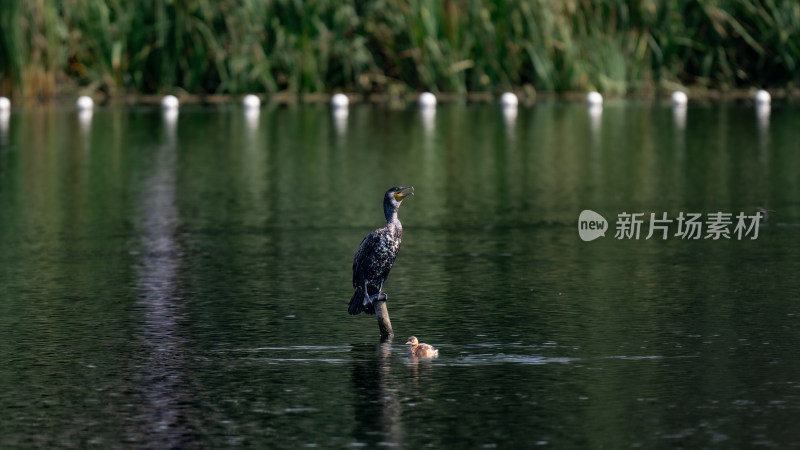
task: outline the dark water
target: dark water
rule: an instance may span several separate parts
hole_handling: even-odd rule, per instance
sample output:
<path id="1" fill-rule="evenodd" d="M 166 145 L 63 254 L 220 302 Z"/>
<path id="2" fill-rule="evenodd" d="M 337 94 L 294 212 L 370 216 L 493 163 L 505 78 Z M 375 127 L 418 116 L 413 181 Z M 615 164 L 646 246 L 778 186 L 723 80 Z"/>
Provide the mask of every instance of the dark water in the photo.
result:
<path id="1" fill-rule="evenodd" d="M 418 111 L 355 107 L 346 119 L 334 118 L 326 107 L 267 109 L 251 119 L 234 107 L 220 109 L 184 108 L 173 123 L 152 109 L 100 109 L 84 122 L 72 111 L 18 111 L 0 123 L 0 447 L 259 447 L 544 448 L 789 447 L 800 445 L 800 139 L 800 106 L 778 103 L 765 119 L 749 104 L 692 105 L 683 119 L 665 105 L 608 104 L 599 118 L 589 115 L 584 104 L 541 103 L 509 120 L 496 106 L 443 107 L 428 121 Z M 353 252 L 365 233 L 382 224 L 381 197 L 388 186 L 414 184 L 417 194 L 401 206 L 404 246 L 385 288 L 397 338 L 381 345 L 374 317 L 347 316 Z M 770 211 L 756 238 L 681 239 L 673 222 L 668 239 L 645 239 L 650 213 L 755 213 L 759 207 Z M 587 243 L 578 237 L 577 218 L 584 208 L 603 214 L 611 228 L 604 237 Z M 622 212 L 647 215 L 640 239 L 614 239 L 616 216 Z M 441 349 L 434 361 L 409 359 L 403 342 L 411 334 Z"/>

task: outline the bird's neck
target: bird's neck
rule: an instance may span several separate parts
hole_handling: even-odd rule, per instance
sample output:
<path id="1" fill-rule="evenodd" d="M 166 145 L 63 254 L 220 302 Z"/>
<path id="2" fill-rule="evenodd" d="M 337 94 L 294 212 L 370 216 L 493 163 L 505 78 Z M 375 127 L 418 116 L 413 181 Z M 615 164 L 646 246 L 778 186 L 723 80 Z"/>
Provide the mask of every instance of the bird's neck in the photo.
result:
<path id="1" fill-rule="evenodd" d="M 384 202 L 384 211 L 385 217 L 387 221 L 387 225 L 394 223 L 399 224 L 398 214 L 397 216 L 398 209 L 397 207 L 388 202 Z"/>

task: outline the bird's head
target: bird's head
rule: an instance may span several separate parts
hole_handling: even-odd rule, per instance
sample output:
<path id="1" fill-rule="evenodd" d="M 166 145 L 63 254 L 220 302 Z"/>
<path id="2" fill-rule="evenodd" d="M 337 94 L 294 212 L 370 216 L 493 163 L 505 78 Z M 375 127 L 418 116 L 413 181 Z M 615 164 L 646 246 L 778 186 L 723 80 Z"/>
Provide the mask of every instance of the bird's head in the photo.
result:
<path id="1" fill-rule="evenodd" d="M 413 189 L 414 190 L 413 186 L 409 186 L 405 187 L 393 187 L 388 190 L 385 195 L 385 200 L 387 200 L 393 204 L 398 206 L 406 197 L 414 195 Z"/>
<path id="2" fill-rule="evenodd" d="M 393 187 L 386 191 L 383 202 L 384 213 L 387 220 L 387 222 L 391 221 L 393 216 L 395 216 L 403 199 L 409 196 L 413 195 L 413 186 L 406 187 Z"/>
<path id="3" fill-rule="evenodd" d="M 414 336 L 410 336 L 412 337 L 409 337 L 407 343 L 406 341 L 406 345 L 410 345 L 415 346 L 419 345 L 418 339 Z"/>

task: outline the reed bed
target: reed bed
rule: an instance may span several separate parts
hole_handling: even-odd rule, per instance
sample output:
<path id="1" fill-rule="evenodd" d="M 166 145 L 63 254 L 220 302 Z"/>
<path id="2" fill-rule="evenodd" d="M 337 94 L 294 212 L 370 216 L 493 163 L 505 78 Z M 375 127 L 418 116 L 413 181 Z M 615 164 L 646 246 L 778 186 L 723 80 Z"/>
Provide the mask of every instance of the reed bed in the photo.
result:
<path id="1" fill-rule="evenodd" d="M 0 90 L 7 94 L 46 98 L 82 91 L 101 91 L 109 95 L 166 93 L 233 94 L 252 92 L 327 93 L 337 91 L 365 93 L 405 93 L 424 90 L 455 93 L 490 92 L 523 87 L 548 92 L 599 90 L 618 94 L 656 92 L 679 85 L 719 89 L 795 86 L 800 78 L 800 3 L 789 0 L 626 0 L 219 0 L 32 0 L 0 2 Z"/>

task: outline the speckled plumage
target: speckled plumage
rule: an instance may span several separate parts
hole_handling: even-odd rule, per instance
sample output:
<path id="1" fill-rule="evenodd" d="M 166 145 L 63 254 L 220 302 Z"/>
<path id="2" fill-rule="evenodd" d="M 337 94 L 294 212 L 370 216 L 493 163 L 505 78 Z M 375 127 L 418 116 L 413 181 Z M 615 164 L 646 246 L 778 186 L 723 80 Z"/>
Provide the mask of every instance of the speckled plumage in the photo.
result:
<path id="1" fill-rule="evenodd" d="M 386 225 L 373 231 L 364 238 L 355 253 L 353 265 L 353 285 L 355 291 L 349 303 L 348 312 L 354 315 L 363 312 L 367 314 L 375 314 L 373 302 L 381 293 L 383 284 L 386 280 L 398 254 L 402 239 L 402 225 L 398 218 L 397 213 L 400 203 L 404 197 L 413 193 L 401 193 L 411 188 L 393 187 L 387 191 L 384 197 L 384 212 L 387 221 Z M 367 295 L 363 294 L 366 283 Z"/>

